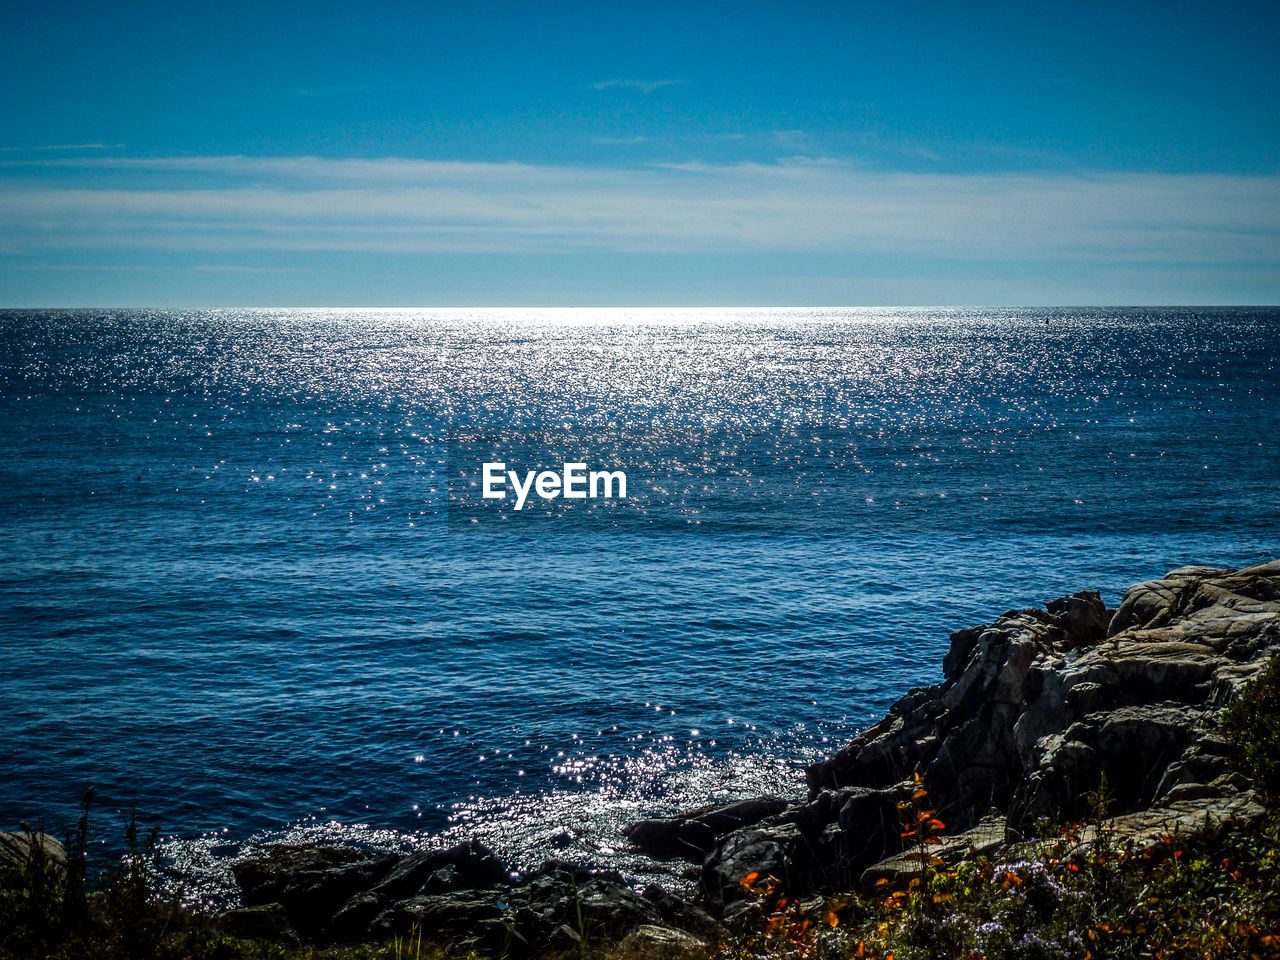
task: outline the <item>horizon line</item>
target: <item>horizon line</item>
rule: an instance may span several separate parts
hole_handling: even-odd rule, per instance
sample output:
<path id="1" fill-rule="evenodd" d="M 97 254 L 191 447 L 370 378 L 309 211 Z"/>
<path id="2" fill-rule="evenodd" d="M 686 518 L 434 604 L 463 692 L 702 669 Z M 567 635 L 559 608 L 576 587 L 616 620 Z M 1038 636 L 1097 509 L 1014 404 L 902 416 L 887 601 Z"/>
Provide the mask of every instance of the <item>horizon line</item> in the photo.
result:
<path id="1" fill-rule="evenodd" d="M 584 304 L 531 303 L 519 304 L 454 303 L 407 305 L 347 304 L 289 304 L 281 305 L 259 304 L 114 304 L 0 305 L 0 312 L 24 311 L 147 310 L 371 310 L 394 311 L 447 310 L 743 310 L 762 309 L 785 310 L 916 310 L 939 309 L 1001 309 L 1006 310 L 1053 309 L 1280 309 L 1280 303 L 1181 303 L 1177 302 L 1103 303 L 1064 302 L 1059 303 L 960 303 L 906 304 L 787 304 L 783 303 L 707 304 L 692 303 Z"/>

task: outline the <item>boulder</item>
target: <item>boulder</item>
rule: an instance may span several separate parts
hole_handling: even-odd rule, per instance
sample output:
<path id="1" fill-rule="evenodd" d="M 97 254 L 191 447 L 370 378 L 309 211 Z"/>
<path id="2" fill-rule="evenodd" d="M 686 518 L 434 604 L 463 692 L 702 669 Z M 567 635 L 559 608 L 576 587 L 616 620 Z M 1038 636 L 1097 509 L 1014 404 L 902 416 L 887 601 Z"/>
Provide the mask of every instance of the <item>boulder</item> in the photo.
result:
<path id="1" fill-rule="evenodd" d="M 67 860 L 66 850 L 61 843 L 49 835 L 41 832 L 0 832 L 0 871 L 26 871 L 39 864 L 48 870 L 60 875 L 65 872 Z"/>
<path id="2" fill-rule="evenodd" d="M 715 913 L 725 914 L 750 901 L 752 896 L 743 884 L 744 879 L 755 873 L 761 880 L 771 877 L 796 894 L 811 885 L 809 866 L 811 858 L 810 846 L 803 833 L 793 824 L 777 824 L 768 826 L 758 825 L 737 830 L 725 837 L 705 862 L 700 882 L 706 901 Z"/>
<path id="3" fill-rule="evenodd" d="M 632 954 L 648 958 L 656 957 L 661 958 L 686 957 L 709 954 L 711 944 L 681 930 L 650 924 L 643 924 L 631 931 L 620 943 L 621 953 Z"/>
<path id="4" fill-rule="evenodd" d="M 508 868 L 486 847 L 477 841 L 472 840 L 441 850 L 424 851 L 407 856 L 395 863 L 371 892 L 386 899 L 401 899 L 419 893 L 437 893 L 466 889 L 487 889 L 506 882 L 510 877 Z"/>
<path id="5" fill-rule="evenodd" d="M 327 932 L 336 911 L 356 894 L 367 890 L 384 877 L 397 862 L 399 857 L 354 848 L 330 846 L 270 845 L 232 865 L 232 871 L 248 907 L 279 903 L 294 930 L 306 937 L 318 937 Z"/>
<path id="6" fill-rule="evenodd" d="M 725 834 L 742 827 L 753 825 L 786 809 L 788 802 L 778 797 L 758 797 L 720 806 L 706 807 L 675 817 L 643 820 L 627 828 L 624 833 L 643 854 L 657 860 L 683 859 L 699 864 Z"/>
<path id="7" fill-rule="evenodd" d="M 675 896 L 657 884 L 650 884 L 643 891 L 644 898 L 653 904 L 665 925 L 710 938 L 715 937 L 719 929 L 719 924 L 702 907 L 683 898 Z"/>
<path id="8" fill-rule="evenodd" d="M 1193 838 L 1212 840 L 1230 832 L 1236 833 L 1254 830 L 1264 822 L 1268 813 L 1250 790 L 1242 790 L 1237 787 L 1222 795 L 1175 799 L 1147 809 L 1107 819 L 1101 823 L 1100 829 L 1108 844 L 1126 846 L 1131 844 L 1137 853 L 1164 843 L 1170 837 L 1184 842 Z M 1099 842 L 1099 825 L 1090 824 L 1082 831 L 1081 842 L 1086 847 Z"/>
<path id="9" fill-rule="evenodd" d="M 986 818 L 969 830 L 950 837 L 940 844 L 927 847 L 928 855 L 937 857 L 949 865 L 974 856 L 992 856 L 1006 845 L 1006 822 L 1004 817 L 997 814 Z M 862 872 L 860 879 L 862 889 L 872 891 L 883 882 L 893 889 L 903 888 L 923 871 L 919 850 L 912 849 L 877 862 Z"/>
<path id="10" fill-rule="evenodd" d="M 1109 627 L 1110 616 L 1097 591 L 1081 591 L 1071 596 L 1051 601 L 1046 605 L 1047 612 L 1056 617 L 1066 636 L 1060 643 L 1066 649 L 1077 646 L 1091 646 L 1105 638 Z"/>

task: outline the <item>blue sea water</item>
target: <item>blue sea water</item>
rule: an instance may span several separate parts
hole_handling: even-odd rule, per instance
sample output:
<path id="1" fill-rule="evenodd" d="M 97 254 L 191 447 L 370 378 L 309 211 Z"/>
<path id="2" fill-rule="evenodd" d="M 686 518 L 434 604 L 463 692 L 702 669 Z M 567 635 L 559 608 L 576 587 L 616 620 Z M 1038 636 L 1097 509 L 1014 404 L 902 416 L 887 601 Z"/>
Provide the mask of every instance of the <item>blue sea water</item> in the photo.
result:
<path id="1" fill-rule="evenodd" d="M 218 883 L 218 864 L 248 841 L 277 837 L 414 845 L 479 834 L 519 865 L 557 852 L 637 871 L 618 834 L 631 819 L 709 800 L 802 789 L 802 765 L 832 750 L 911 686 L 936 681 L 950 630 L 1089 587 L 1114 606 L 1124 586 L 1189 562 L 1239 566 L 1279 556 L 1280 312 L 1273 309 L 0 311 L 0 637 L 0 825 L 69 823 L 82 789 L 94 783 L 108 834 L 124 808 L 166 829 L 169 856 Z M 519 514 L 476 496 L 479 463 L 493 459 L 534 469 L 576 459 L 626 468 L 626 501 L 538 502 Z"/>

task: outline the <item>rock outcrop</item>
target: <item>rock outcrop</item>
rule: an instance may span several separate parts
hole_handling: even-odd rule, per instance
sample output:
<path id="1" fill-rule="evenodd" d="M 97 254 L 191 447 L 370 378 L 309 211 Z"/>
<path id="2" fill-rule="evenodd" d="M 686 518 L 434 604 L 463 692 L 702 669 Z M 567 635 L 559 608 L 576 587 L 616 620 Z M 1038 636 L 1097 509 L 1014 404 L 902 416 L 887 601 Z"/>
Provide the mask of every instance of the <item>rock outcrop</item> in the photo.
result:
<path id="1" fill-rule="evenodd" d="M 625 835 L 645 855 L 656 860 L 682 859 L 700 864 L 721 838 L 737 829 L 755 824 L 786 809 L 789 805 L 784 799 L 773 797 L 761 797 L 724 805 L 705 807 L 676 817 L 643 820 L 627 828 Z"/>
<path id="2" fill-rule="evenodd" d="M 282 940 L 353 941 L 422 934 L 423 939 L 518 956 L 574 947 L 586 936 L 620 938 L 642 927 L 671 931 L 671 944 L 687 943 L 715 929 L 710 915 L 654 886 L 636 893 L 619 874 L 584 870 L 568 863 L 550 862 L 523 876 L 516 876 L 482 845 L 472 840 L 449 848 L 401 856 L 381 854 L 347 847 L 268 846 L 232 867 L 247 907 L 225 913 L 224 922 L 232 932 L 254 931 L 256 935 Z"/>
<path id="3" fill-rule="evenodd" d="M 0 870 L 16 870 L 21 871 L 39 865 L 43 865 L 59 874 L 65 873 L 67 858 L 66 850 L 60 842 L 47 834 L 39 832 L 0 832 Z"/>
<path id="4" fill-rule="evenodd" d="M 1241 571 L 1188 567 L 1128 589 L 1118 610 L 1108 611 L 1097 593 L 1081 592 L 1038 609 L 1007 611 L 990 624 L 954 632 L 939 685 L 912 690 L 880 721 L 807 773 L 809 797 L 799 804 L 766 797 L 635 824 L 627 833 L 636 848 L 655 859 L 684 859 L 700 865 L 700 903 L 687 902 L 654 885 L 639 893 L 621 877 L 554 861 L 518 877 L 478 842 L 403 857 L 345 848 L 268 847 L 234 867 L 247 907 L 228 916 L 231 926 L 314 940 L 378 938 L 409 933 L 517 956 L 576 947 L 583 938 L 604 935 L 676 954 L 694 951 L 753 902 L 740 880 L 750 873 L 772 876 L 794 897 L 901 880 L 917 868 L 901 849 L 900 804 L 911 799 L 920 777 L 947 832 L 934 851 L 945 860 L 992 854 L 1022 839 L 1040 822 L 1091 819 L 1103 829 L 1141 844 L 1175 830 L 1186 833 L 1246 828 L 1263 816 L 1217 728 L 1220 711 L 1280 647 L 1280 565 L 1279 561 Z"/>
<path id="5" fill-rule="evenodd" d="M 941 684 L 910 691 L 879 721 L 830 758 L 808 769 L 809 802 L 722 837 L 703 865 L 703 891 L 709 905 L 730 913 L 744 895 L 735 881 L 750 870 L 772 873 L 798 894 L 841 887 L 893 872 L 899 850 L 897 805 L 919 773 L 939 816 L 958 835 L 995 816 L 1005 826 L 1006 840 L 1017 840 L 1042 820 L 1069 821 L 1092 815 L 1103 791 L 1117 831 L 1136 830 L 1141 822 L 1246 823 L 1261 810 L 1248 798 L 1248 783 L 1232 766 L 1227 745 L 1217 732 L 1217 715 L 1280 646 L 1280 565 L 1280 561 L 1238 571 L 1184 566 L 1163 579 L 1130 587 L 1117 610 L 1108 612 L 1097 593 L 1081 592 L 1038 609 L 1007 611 L 992 623 L 953 633 Z"/>

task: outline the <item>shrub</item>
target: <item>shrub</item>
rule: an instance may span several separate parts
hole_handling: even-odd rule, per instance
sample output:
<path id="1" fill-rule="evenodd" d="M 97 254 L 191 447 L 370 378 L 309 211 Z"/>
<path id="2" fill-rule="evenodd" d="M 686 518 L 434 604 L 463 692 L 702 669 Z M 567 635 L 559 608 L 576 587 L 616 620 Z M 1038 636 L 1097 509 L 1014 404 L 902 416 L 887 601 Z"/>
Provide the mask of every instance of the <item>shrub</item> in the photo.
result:
<path id="1" fill-rule="evenodd" d="M 9 947 L 36 953 L 58 937 L 60 929 L 65 874 L 64 865 L 53 856 L 46 845 L 49 839 L 44 832 L 23 824 L 23 833 L 6 838 L 5 847 L 0 853 L 0 955 Z"/>
<path id="2" fill-rule="evenodd" d="M 1228 707 L 1223 716 L 1223 731 L 1233 745 L 1246 771 L 1252 778 L 1258 791 L 1273 805 L 1280 800 L 1280 653 L 1272 658 L 1264 669 L 1244 686 L 1237 700 Z"/>

